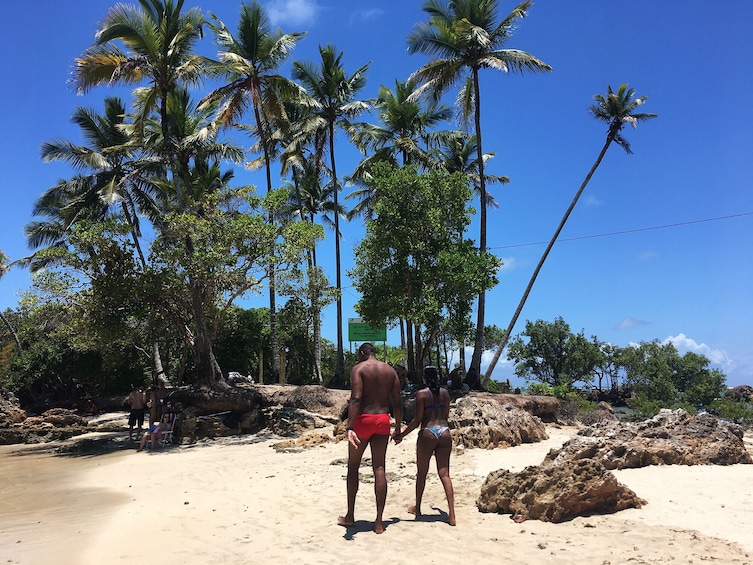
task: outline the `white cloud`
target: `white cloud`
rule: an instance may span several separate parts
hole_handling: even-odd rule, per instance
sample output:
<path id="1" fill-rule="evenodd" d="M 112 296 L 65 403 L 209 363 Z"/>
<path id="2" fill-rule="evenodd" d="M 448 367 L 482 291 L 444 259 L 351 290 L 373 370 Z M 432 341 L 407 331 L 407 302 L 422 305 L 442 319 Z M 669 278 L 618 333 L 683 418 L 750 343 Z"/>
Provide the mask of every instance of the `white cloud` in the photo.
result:
<path id="1" fill-rule="evenodd" d="M 731 362 L 726 351 L 722 349 L 714 349 L 703 343 L 699 344 L 694 340 L 687 337 L 683 332 L 675 336 L 669 336 L 661 343 L 664 345 L 671 343 L 677 348 L 680 353 L 684 353 L 690 351 L 707 357 L 712 364 L 720 367 L 724 370 L 728 370 L 731 366 Z"/>
<path id="2" fill-rule="evenodd" d="M 286 24 L 294 26 L 300 26 L 309 25 L 315 22 L 320 8 L 315 0 L 274 0 L 265 6 L 270 22 L 273 26 L 279 26 L 282 24 Z"/>
<path id="3" fill-rule="evenodd" d="M 647 322 L 629 317 L 625 317 L 617 326 L 616 329 L 621 330 L 625 330 L 643 326 L 648 325 L 648 322 Z"/>
<path id="4" fill-rule="evenodd" d="M 602 201 L 592 195 L 588 195 L 584 201 L 584 206 L 587 207 L 599 207 L 602 205 Z"/>
<path id="5" fill-rule="evenodd" d="M 379 17 L 384 14 L 384 10 L 377 8 L 373 8 L 369 9 L 365 9 L 354 12 L 350 18 L 349 23 L 350 24 L 369 21 L 373 20 Z"/>
<path id="6" fill-rule="evenodd" d="M 658 253 L 652 250 L 646 250 L 638 255 L 638 259 L 641 261 L 645 261 L 653 259 L 657 257 L 658 257 Z"/>
<path id="7" fill-rule="evenodd" d="M 514 257 L 510 257 L 504 258 L 505 257 L 500 257 L 503 263 L 503 264 L 500 268 L 499 272 L 508 271 L 516 268 L 516 261 Z"/>

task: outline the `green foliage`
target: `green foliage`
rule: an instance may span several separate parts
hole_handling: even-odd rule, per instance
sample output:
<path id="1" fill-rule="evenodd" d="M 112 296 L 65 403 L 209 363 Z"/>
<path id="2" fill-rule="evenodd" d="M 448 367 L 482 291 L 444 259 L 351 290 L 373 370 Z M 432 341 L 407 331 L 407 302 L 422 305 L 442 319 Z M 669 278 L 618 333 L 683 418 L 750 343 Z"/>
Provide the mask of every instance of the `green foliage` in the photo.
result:
<path id="1" fill-rule="evenodd" d="M 541 382 L 543 383 L 529 383 L 527 387 L 527 391 L 529 395 L 544 396 L 554 396 L 554 390 L 549 384 Z"/>
<path id="2" fill-rule="evenodd" d="M 356 266 L 348 273 L 361 297 L 355 308 L 370 323 L 381 324 L 403 318 L 431 333 L 440 328 L 442 321 L 459 332 L 467 328 L 472 300 L 481 290 L 491 288 L 496 282 L 496 272 L 500 263 L 492 254 L 479 252 L 470 241 L 463 236 L 470 222 L 470 209 L 466 206 L 471 194 L 466 177 L 437 172 L 419 175 L 413 167 L 394 169 L 384 164 L 376 164 L 372 172 L 380 195 L 375 207 L 375 218 L 367 223 L 366 236 L 356 248 L 355 257 Z"/>
<path id="3" fill-rule="evenodd" d="M 709 411 L 721 417 L 743 425 L 749 425 L 753 424 L 753 403 L 727 398 L 718 398 L 711 402 L 709 407 Z"/>
<path id="4" fill-rule="evenodd" d="M 552 386 L 564 385 L 569 390 L 572 384 L 579 381 L 587 382 L 591 380 L 594 366 L 598 363 L 600 357 L 598 347 L 584 337 L 583 333 L 572 334 L 569 325 L 559 316 L 552 324 L 539 319 L 535 322 L 527 321 L 525 330 L 511 341 L 508 347 L 508 358 L 516 363 L 515 371 L 518 376 L 525 378 L 532 378 Z M 528 341 L 524 341 L 523 337 L 527 337 Z"/>
<path id="5" fill-rule="evenodd" d="M 709 406 L 714 400 L 722 396 L 725 384 L 725 377 L 720 371 L 708 369 L 709 360 L 703 356 L 690 352 L 682 356 L 671 343 L 661 344 L 655 340 L 651 342 L 642 342 L 636 347 L 625 348 L 621 355 L 621 362 L 626 372 L 626 381 L 633 387 L 634 395 L 628 405 L 642 414 L 649 416 L 656 414 L 662 408 L 687 408 L 693 411 Z"/>

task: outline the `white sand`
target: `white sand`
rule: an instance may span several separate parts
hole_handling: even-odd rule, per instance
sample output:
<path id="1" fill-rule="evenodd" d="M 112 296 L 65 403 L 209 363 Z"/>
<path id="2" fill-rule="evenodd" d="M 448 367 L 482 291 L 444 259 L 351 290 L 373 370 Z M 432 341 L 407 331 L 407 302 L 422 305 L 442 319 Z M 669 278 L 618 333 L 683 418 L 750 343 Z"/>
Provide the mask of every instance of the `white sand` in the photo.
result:
<path id="1" fill-rule="evenodd" d="M 182 563 L 254 564 L 259 563 L 480 563 L 488 561 L 512 564 L 696 563 L 707 560 L 719 563 L 753 563 L 753 490 L 753 465 L 687 467 L 675 466 L 653 467 L 615 472 L 617 478 L 649 502 L 643 508 L 552 524 L 532 520 L 516 525 L 508 515 L 481 514 L 474 503 L 487 472 L 501 468 L 516 471 L 540 463 L 547 451 L 568 439 L 575 429 L 549 427 L 550 440 L 508 449 L 454 453 L 451 461 L 458 527 L 446 525 L 446 502 L 433 465 L 422 504 L 425 517 L 418 522 L 405 509 L 414 502 L 415 431 L 401 445 L 389 445 L 387 468 L 389 487 L 384 535 L 373 534 L 374 500 L 370 466 L 363 468 L 354 529 L 337 526 L 337 515 L 345 513 L 345 442 L 334 443 L 297 453 L 277 453 L 270 446 L 281 439 L 268 436 L 224 439 L 192 446 L 177 446 L 153 453 L 126 452 L 92 457 L 9 456 L 18 446 L 0 447 L 0 562 L 25 564 Z"/>

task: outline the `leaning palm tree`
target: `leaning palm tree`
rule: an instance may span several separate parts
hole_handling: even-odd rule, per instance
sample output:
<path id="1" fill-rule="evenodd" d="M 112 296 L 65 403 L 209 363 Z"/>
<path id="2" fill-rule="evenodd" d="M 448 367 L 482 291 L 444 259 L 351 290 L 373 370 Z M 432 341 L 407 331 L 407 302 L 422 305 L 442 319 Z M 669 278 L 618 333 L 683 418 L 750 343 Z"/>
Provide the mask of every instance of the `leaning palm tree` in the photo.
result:
<path id="1" fill-rule="evenodd" d="M 347 75 L 342 65 L 342 52 L 338 52 L 333 45 L 319 47 L 321 59 L 319 64 L 307 62 L 294 62 L 292 72 L 294 79 L 299 81 L 307 91 L 312 111 L 317 115 L 319 124 L 315 143 L 316 151 L 316 161 L 321 163 L 325 147 L 329 150 L 333 197 L 337 299 L 337 357 L 334 384 L 340 385 L 344 384 L 344 358 L 342 300 L 339 215 L 340 206 L 338 200 L 340 185 L 337 175 L 334 138 L 337 127 L 348 131 L 352 119 L 370 107 L 365 101 L 354 100 L 357 94 L 365 85 L 366 79 L 365 74 L 369 64 L 360 67 L 351 76 Z"/>
<path id="2" fill-rule="evenodd" d="M 267 193 L 272 190 L 271 166 L 274 152 L 273 121 L 285 127 L 286 121 L 283 100 L 287 98 L 300 98 L 301 92 L 296 84 L 279 74 L 278 71 L 304 33 L 300 32 L 286 34 L 279 30 L 274 31 L 261 4 L 255 0 L 249 5 L 242 5 L 236 38 L 215 15 L 211 26 L 220 50 L 218 56 L 220 64 L 213 68 L 214 73 L 224 76 L 229 82 L 213 91 L 202 100 L 201 104 L 221 101 L 218 120 L 225 125 L 235 125 L 249 108 L 253 113 L 254 125 L 252 129 L 257 137 L 265 168 Z M 278 337 L 276 315 L 276 291 L 274 265 L 271 265 L 269 275 L 270 343 L 272 350 L 272 382 L 278 382 L 279 376 Z M 274 221 L 270 214 L 269 221 Z"/>
<path id="3" fill-rule="evenodd" d="M 486 218 L 487 208 L 481 125 L 481 104 L 479 80 L 479 71 L 484 68 L 523 73 L 551 71 L 551 67 L 531 54 L 515 49 L 501 48 L 510 40 L 516 21 L 526 17 L 532 2 L 527 0 L 518 5 L 498 24 L 496 15 L 499 2 L 495 0 L 456 0 L 446 3 L 435 0 L 428 0 L 422 8 L 430 15 L 429 21 L 417 24 L 408 38 L 408 48 L 411 53 L 422 53 L 436 58 L 417 70 L 412 76 L 421 84 L 416 93 L 431 92 L 436 100 L 449 89 L 462 81 L 462 86 L 457 97 L 463 119 L 467 120 L 473 116 L 475 134 L 477 141 L 477 154 L 480 184 L 480 230 L 479 245 L 482 252 L 486 251 L 487 233 Z M 482 350 L 485 309 L 485 291 L 481 291 L 478 300 L 478 316 L 471 367 L 479 370 Z"/>
<path id="4" fill-rule="evenodd" d="M 596 103 L 588 108 L 590 114 L 598 120 L 607 124 L 607 133 L 605 142 L 598 156 L 572 200 L 548 244 L 537 265 L 489 366 L 484 379 L 488 381 L 499 358 L 508 341 L 514 327 L 538 275 L 547 257 L 581 195 L 599 166 L 608 149 L 613 142 L 622 147 L 628 154 L 632 153 L 629 143 L 622 135 L 621 130 L 627 124 L 637 127 L 638 122 L 643 122 L 657 117 L 657 114 L 635 112 L 646 101 L 647 96 L 636 97 L 634 89 L 628 88 L 628 84 L 622 84 L 615 93 L 609 85 L 606 97 L 600 94 L 593 96 Z"/>

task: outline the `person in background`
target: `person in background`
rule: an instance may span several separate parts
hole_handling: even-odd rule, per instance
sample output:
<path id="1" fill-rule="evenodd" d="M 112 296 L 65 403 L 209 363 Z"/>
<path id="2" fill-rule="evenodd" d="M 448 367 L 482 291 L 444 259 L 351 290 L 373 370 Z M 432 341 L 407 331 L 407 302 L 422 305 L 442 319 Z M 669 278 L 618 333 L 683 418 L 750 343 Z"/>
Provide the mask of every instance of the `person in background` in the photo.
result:
<path id="1" fill-rule="evenodd" d="M 477 370 L 472 366 L 468 371 L 465 379 L 465 383 L 471 391 L 480 391 L 485 392 L 485 389 L 482 384 Z"/>
<path id="2" fill-rule="evenodd" d="M 454 491 L 450 473 L 450 457 L 452 449 L 452 437 L 448 421 L 450 405 L 450 397 L 447 390 L 440 387 L 437 369 L 429 365 L 424 369 L 423 376 L 427 387 L 417 392 L 414 418 L 401 433 L 396 433 L 393 439 L 397 445 L 414 429 L 420 426 L 416 446 L 416 460 L 417 468 L 415 494 L 415 505 L 408 508 L 408 512 L 418 517 L 422 516 L 421 505 L 431 458 L 434 454 L 439 477 L 444 489 L 448 505 L 448 523 L 452 526 L 457 525 L 454 507 Z"/>
<path id="3" fill-rule="evenodd" d="M 159 423 L 151 424 L 149 430 L 143 434 L 137 453 L 145 449 L 147 442 L 151 441 L 151 445 L 152 449 L 159 442 L 162 437 L 163 433 L 170 430 L 173 422 L 172 414 L 166 411 L 162 416 Z"/>
<path id="4" fill-rule="evenodd" d="M 136 424 L 138 424 L 138 435 L 140 435 L 144 422 L 147 401 L 145 393 L 142 386 L 138 386 L 124 399 L 124 403 L 130 406 L 129 422 L 129 440 L 134 440 L 133 429 Z"/>

